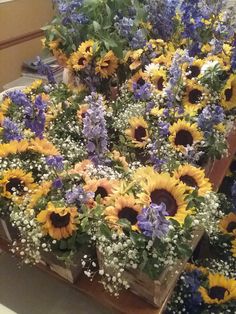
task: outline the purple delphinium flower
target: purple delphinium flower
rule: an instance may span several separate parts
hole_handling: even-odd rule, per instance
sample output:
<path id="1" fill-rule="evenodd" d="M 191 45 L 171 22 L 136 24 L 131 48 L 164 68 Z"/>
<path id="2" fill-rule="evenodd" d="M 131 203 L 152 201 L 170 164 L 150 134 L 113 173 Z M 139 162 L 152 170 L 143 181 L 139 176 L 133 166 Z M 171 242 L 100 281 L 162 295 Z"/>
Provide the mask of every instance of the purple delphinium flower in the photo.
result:
<path id="1" fill-rule="evenodd" d="M 150 158 L 149 161 L 153 166 L 153 167 L 156 171 L 160 171 L 162 166 L 165 162 L 165 160 L 158 157 L 158 146 L 157 141 L 154 142 L 147 145 Z"/>
<path id="2" fill-rule="evenodd" d="M 158 121 L 158 127 L 159 135 L 163 137 L 167 137 L 169 134 L 169 129 L 170 125 L 169 123 L 160 121 L 159 123 Z"/>
<path id="3" fill-rule="evenodd" d="M 63 162 L 63 157 L 59 155 L 57 156 L 50 156 L 46 157 L 46 161 L 47 165 L 55 169 L 55 170 L 59 170 L 59 171 L 63 170 L 64 167 Z"/>
<path id="4" fill-rule="evenodd" d="M 141 85 L 137 83 L 133 83 L 133 88 L 134 96 L 136 100 L 146 100 L 150 99 L 151 95 L 151 90 L 150 92 L 151 86 L 151 84 L 146 82 L 145 84 Z"/>
<path id="5" fill-rule="evenodd" d="M 196 310 L 197 307 L 201 304 L 202 300 L 202 298 L 200 293 L 198 290 L 201 285 L 201 281 L 200 276 L 201 276 L 201 272 L 197 270 L 193 270 L 195 271 L 190 272 L 185 275 L 184 280 L 187 290 L 188 294 L 190 294 L 190 295 L 187 300 L 186 308 L 188 309 L 188 313 L 191 313 Z"/>
<path id="6" fill-rule="evenodd" d="M 34 105 L 30 104 L 29 106 L 25 107 L 25 113 L 24 111 L 25 117 L 25 126 L 31 130 L 33 132 L 34 132 L 36 137 L 43 138 L 43 134 L 45 126 L 46 118 L 45 116 L 46 104 L 44 101 L 43 103 L 42 96 L 40 95 L 36 97 Z"/>
<path id="7" fill-rule="evenodd" d="M 132 39 L 130 43 L 130 45 L 132 49 L 136 49 L 143 48 L 146 44 L 147 40 L 145 32 L 143 29 L 138 29 L 135 34 L 134 34 Z"/>
<path id="8" fill-rule="evenodd" d="M 233 71 L 236 71 L 236 39 L 235 39 L 232 45 L 233 50 L 232 48 L 231 64 L 231 67 Z"/>
<path id="9" fill-rule="evenodd" d="M 94 193 L 92 192 L 86 192 L 81 186 L 77 186 L 66 192 L 66 200 L 68 204 L 74 204 L 76 205 L 78 209 L 80 209 L 82 205 L 86 203 L 89 199 L 93 199 L 94 197 Z"/>
<path id="10" fill-rule="evenodd" d="M 55 84 L 56 82 L 53 72 L 50 66 L 46 64 L 44 64 L 42 60 L 41 61 L 40 57 L 37 57 L 37 63 L 38 69 L 38 73 L 42 75 L 46 75 L 47 77 L 48 82 L 51 84 Z"/>
<path id="11" fill-rule="evenodd" d="M 104 157 L 104 154 L 108 151 L 107 144 L 108 146 L 107 139 L 108 135 L 107 134 L 105 115 L 102 96 L 95 93 L 93 93 L 85 98 L 85 102 L 89 104 L 89 109 L 87 110 L 85 118 L 83 120 L 83 134 L 87 142 L 87 150 L 89 157 L 95 165 L 101 163 Z"/>
<path id="12" fill-rule="evenodd" d="M 173 17 L 175 16 L 177 5 L 178 7 L 179 0 L 162 0 L 156 1 L 150 0 L 146 0 L 145 10 L 147 15 L 147 19 L 151 24 L 153 29 L 152 30 L 156 38 L 161 38 L 165 40 L 171 39 L 170 38 L 174 29 L 174 24 Z"/>
<path id="13" fill-rule="evenodd" d="M 120 36 L 125 37 L 123 38 L 129 39 L 131 38 L 132 30 L 132 29 L 134 25 L 134 20 L 132 18 L 122 17 L 120 20 L 118 16 L 115 16 L 114 21 L 115 19 L 115 23 L 114 25 L 116 28 Z"/>
<path id="14" fill-rule="evenodd" d="M 162 203 L 159 205 L 151 203 L 149 207 L 145 207 L 143 208 L 141 214 L 137 215 L 138 225 L 139 227 L 145 236 L 152 238 L 153 240 L 156 238 L 162 238 L 166 236 L 169 230 L 169 227 L 170 223 L 166 218 L 165 216 L 168 216 L 168 212 L 166 211 L 166 207 L 164 203 Z"/>
<path id="15" fill-rule="evenodd" d="M 212 132 L 213 130 L 213 126 L 217 125 L 222 122 L 223 122 L 225 118 L 225 114 L 223 109 L 221 106 L 217 105 L 207 105 L 209 106 L 205 107 L 201 113 L 198 118 L 198 126 L 203 130 L 206 135 Z"/>
<path id="16" fill-rule="evenodd" d="M 9 97 L 13 103 L 20 106 L 24 106 L 24 107 L 29 105 L 30 103 L 29 99 L 27 97 L 24 93 L 19 90 L 13 90 L 15 91 L 8 92 L 6 93 L 6 97 Z"/>
<path id="17" fill-rule="evenodd" d="M 191 64 L 193 60 L 189 55 L 187 51 L 185 49 L 185 51 L 181 53 L 181 52 L 177 51 L 174 56 L 171 67 L 170 68 L 170 77 L 168 85 L 165 90 L 167 95 L 167 106 L 168 108 L 172 108 L 176 106 L 179 107 L 179 106 L 176 102 L 176 97 L 179 89 L 177 88 L 181 81 L 182 77 L 182 64 L 187 63 Z M 179 108 L 175 109 L 179 110 Z"/>
<path id="18" fill-rule="evenodd" d="M 3 136 L 6 141 L 10 141 L 15 140 L 19 141 L 23 138 L 20 132 L 16 123 L 15 123 L 8 117 L 4 119 L 3 124 Z"/>
<path id="19" fill-rule="evenodd" d="M 53 186 L 54 189 L 61 189 L 63 187 L 63 183 L 61 179 L 60 178 L 56 178 L 53 182 L 52 186 Z"/>

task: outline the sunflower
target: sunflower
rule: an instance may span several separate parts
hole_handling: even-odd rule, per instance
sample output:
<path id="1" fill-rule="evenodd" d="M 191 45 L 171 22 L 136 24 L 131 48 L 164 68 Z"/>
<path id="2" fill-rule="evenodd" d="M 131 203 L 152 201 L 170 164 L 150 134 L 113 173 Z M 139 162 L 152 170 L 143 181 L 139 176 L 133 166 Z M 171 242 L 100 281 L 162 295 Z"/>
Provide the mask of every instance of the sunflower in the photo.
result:
<path id="1" fill-rule="evenodd" d="M 7 112 L 12 102 L 10 98 L 8 97 L 6 97 L 2 102 L 1 104 L 0 102 L 0 112 L 2 112 L 4 114 Z"/>
<path id="2" fill-rule="evenodd" d="M 160 68 L 155 67 L 155 64 L 153 67 L 152 66 L 148 72 L 148 67 L 146 73 L 148 73 L 149 79 L 151 83 L 155 86 L 157 91 L 162 92 L 165 86 L 167 78 L 167 74 L 165 70 L 164 69 L 159 67 Z"/>
<path id="3" fill-rule="evenodd" d="M 236 257 L 236 239 L 231 242 L 232 244 L 232 246 L 231 251 L 234 257 Z"/>
<path id="4" fill-rule="evenodd" d="M 212 191 L 212 187 L 210 181 L 209 183 L 209 179 L 205 177 L 205 171 L 202 169 L 193 166 L 188 164 L 184 165 L 180 165 L 178 169 L 176 169 L 174 173 L 174 177 L 182 182 L 191 188 L 196 188 L 198 191 L 199 196 L 203 196 L 208 192 Z"/>
<path id="5" fill-rule="evenodd" d="M 60 154 L 56 147 L 50 142 L 46 139 L 41 139 L 37 138 L 32 140 L 31 140 L 29 149 L 30 148 L 31 150 L 36 152 L 47 156 L 52 155 L 60 155 Z"/>
<path id="6" fill-rule="evenodd" d="M 220 274 L 211 274 L 211 273 L 208 275 L 209 285 L 208 289 L 204 288 L 205 287 L 200 286 L 199 291 L 205 303 L 210 304 L 222 304 L 232 300 L 236 299 L 236 280 L 234 279 L 230 279 Z"/>
<path id="7" fill-rule="evenodd" d="M 115 150 L 114 149 L 111 153 L 111 158 L 121 166 L 124 170 L 128 170 L 129 166 L 129 165 L 126 160 L 126 157 L 121 155 L 121 153 L 119 151 Z"/>
<path id="8" fill-rule="evenodd" d="M 220 222 L 220 229 L 222 232 L 222 233 L 236 236 L 236 214 L 235 214 L 231 212 L 231 213 L 222 218 Z"/>
<path id="9" fill-rule="evenodd" d="M 226 84 L 221 93 L 221 103 L 223 107 L 227 110 L 228 110 L 232 109 L 236 107 L 236 75 L 234 74 L 232 74 L 228 80 Z"/>
<path id="10" fill-rule="evenodd" d="M 83 123 L 82 122 L 85 117 L 85 115 L 89 107 L 87 104 L 83 104 L 79 107 L 81 108 L 77 111 L 77 116 L 79 123 Z"/>
<path id="11" fill-rule="evenodd" d="M 140 194 L 141 204 L 143 201 L 145 206 L 147 201 L 150 203 L 154 203 L 158 205 L 162 203 L 166 204 L 166 209 L 169 214 L 169 217 L 174 219 L 178 221 L 179 223 L 183 223 L 187 215 L 191 213 L 190 211 L 187 211 L 187 202 L 185 201 L 186 193 L 186 188 L 184 184 L 178 180 L 172 177 L 167 173 L 155 173 L 149 171 L 151 176 L 145 180 L 139 184 L 143 187 L 144 193 Z"/>
<path id="12" fill-rule="evenodd" d="M 34 190 L 30 198 L 29 204 L 27 205 L 28 209 L 32 209 L 36 206 L 38 202 L 42 197 L 47 196 L 50 191 L 52 186 L 52 182 L 50 181 L 44 181 Z"/>
<path id="13" fill-rule="evenodd" d="M 187 146 L 191 146 L 200 141 L 203 139 L 203 134 L 198 129 L 197 124 L 192 124 L 183 120 L 178 120 L 177 122 L 172 125 L 169 129 L 170 133 L 169 140 L 176 149 L 185 152 Z"/>
<path id="14" fill-rule="evenodd" d="M 136 84 L 140 86 L 142 86 L 147 82 L 147 78 L 148 78 L 146 73 L 145 73 L 141 70 L 139 71 L 132 76 L 128 82 L 128 89 L 131 91 L 133 91 L 133 85 Z"/>
<path id="15" fill-rule="evenodd" d="M 53 49 L 53 51 L 52 51 L 54 56 L 57 60 L 58 64 L 64 67 L 68 66 L 67 65 L 68 59 L 66 55 L 65 55 L 61 49 Z"/>
<path id="16" fill-rule="evenodd" d="M 92 162 L 88 159 L 86 159 L 80 162 L 75 164 L 73 169 L 70 169 L 68 172 L 68 174 L 73 175 L 80 175 L 81 177 L 88 178 L 85 180 L 89 180 L 87 172 L 87 167 L 88 169 L 91 165 L 92 167 Z"/>
<path id="17" fill-rule="evenodd" d="M 114 189 L 117 183 L 115 180 L 110 180 L 110 181 L 104 178 L 103 179 L 93 180 L 88 181 L 84 187 L 85 190 L 89 192 L 94 192 L 94 201 L 99 194 L 101 198 L 101 199 L 105 201 L 108 196 L 113 193 L 113 187 Z"/>
<path id="18" fill-rule="evenodd" d="M 81 43 L 81 45 L 79 47 L 78 51 L 83 55 L 93 56 L 94 52 L 96 52 L 98 49 L 98 45 L 92 40 L 88 40 L 86 41 Z"/>
<path id="19" fill-rule="evenodd" d="M 143 52 L 143 49 L 139 49 L 134 51 L 131 50 L 126 53 L 124 60 L 127 63 L 129 63 L 129 66 L 130 70 L 135 70 L 141 65 L 141 61 L 140 58 Z"/>
<path id="20" fill-rule="evenodd" d="M 146 145 L 149 137 L 148 134 L 148 125 L 146 121 L 141 116 L 139 117 L 134 117 L 129 120 L 130 128 L 125 131 L 125 133 L 130 139 L 134 145 L 136 147 L 140 148 L 144 148 Z"/>
<path id="21" fill-rule="evenodd" d="M 118 67 L 118 60 L 114 53 L 111 50 L 104 55 L 103 55 L 99 61 L 97 62 L 95 71 L 98 74 L 103 78 L 108 78 L 108 77 L 113 75 Z"/>
<path id="22" fill-rule="evenodd" d="M 90 58 L 89 54 L 85 54 L 81 53 L 79 50 L 71 54 L 70 59 L 69 57 L 68 63 L 69 67 L 73 69 L 75 71 L 80 71 L 85 68 L 86 68 L 89 63 L 91 58 Z"/>
<path id="23" fill-rule="evenodd" d="M 41 79 L 37 79 L 39 80 L 36 80 L 29 86 L 23 89 L 23 93 L 28 94 L 33 90 L 33 91 L 38 89 L 38 88 L 42 86 L 43 82 L 43 80 Z M 43 100 L 45 100 L 44 98 Z"/>
<path id="24" fill-rule="evenodd" d="M 71 207 L 56 207 L 53 203 L 49 202 L 46 209 L 41 211 L 37 216 L 37 221 L 42 224 L 42 228 L 44 233 L 50 235 L 54 239 L 58 240 L 65 239 L 71 236 L 77 228 L 75 219 L 78 215 L 77 208 Z"/>
<path id="25" fill-rule="evenodd" d="M 137 221 L 137 217 L 141 211 L 141 206 L 137 205 L 134 197 L 126 194 L 127 195 L 119 196 L 115 201 L 115 202 L 114 206 L 112 206 L 106 207 L 104 213 L 106 217 L 106 220 L 112 225 L 116 225 L 119 219 L 126 219 L 131 223 L 132 229 L 133 231 L 138 230 Z"/>
<path id="26" fill-rule="evenodd" d="M 173 53 L 170 53 L 170 52 L 165 55 L 163 54 L 160 56 L 151 60 L 154 64 L 159 64 L 157 65 L 163 66 L 167 68 L 170 66 L 171 66 L 172 62 Z"/>
<path id="27" fill-rule="evenodd" d="M 9 199 L 13 199 L 17 202 L 22 200 L 21 199 L 29 192 L 30 192 L 34 191 L 37 186 L 34 182 L 34 180 L 31 173 L 25 173 L 23 170 L 19 169 L 13 169 L 11 170 L 7 170 L 2 173 L 2 179 L 0 180 L 1 194 L 4 197 Z"/>
<path id="28" fill-rule="evenodd" d="M 183 65 L 183 69 L 186 74 L 186 76 L 188 79 L 197 78 L 199 77 L 201 73 L 201 69 L 204 62 L 204 61 L 200 59 L 196 59 L 190 64 L 186 63 Z"/>
<path id="29" fill-rule="evenodd" d="M 206 101 L 204 98 L 204 93 L 206 92 L 203 86 L 200 85 L 189 80 L 188 82 L 187 82 L 185 95 L 183 99 L 183 103 L 186 111 L 190 110 L 191 111 L 196 111 L 204 107 L 206 103 Z"/>
<path id="30" fill-rule="evenodd" d="M 0 144 L 0 157 L 4 158 L 11 154 L 15 154 L 25 152 L 29 148 L 29 144 L 27 140 L 23 140 L 19 141 L 11 141 L 8 143 Z"/>

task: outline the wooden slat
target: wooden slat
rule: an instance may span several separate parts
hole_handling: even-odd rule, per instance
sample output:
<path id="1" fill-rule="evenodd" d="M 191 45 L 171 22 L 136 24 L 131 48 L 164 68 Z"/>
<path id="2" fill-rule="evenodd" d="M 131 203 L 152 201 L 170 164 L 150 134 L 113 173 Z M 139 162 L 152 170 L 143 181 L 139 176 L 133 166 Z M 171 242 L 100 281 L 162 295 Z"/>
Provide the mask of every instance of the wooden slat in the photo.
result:
<path id="1" fill-rule="evenodd" d="M 0 42 L 0 50 L 1 50 L 14 46 L 39 37 L 43 36 L 44 33 L 43 30 L 36 30 L 34 31 L 20 35 L 21 36 L 14 37 L 1 41 Z"/>
<path id="2" fill-rule="evenodd" d="M 230 133 L 228 137 L 228 146 L 229 144 L 228 156 L 219 160 L 215 160 L 210 168 L 209 170 L 208 168 L 207 175 L 208 177 L 212 183 L 215 191 L 217 191 L 219 188 L 227 172 L 234 157 L 236 153 L 236 122 L 234 128 Z"/>

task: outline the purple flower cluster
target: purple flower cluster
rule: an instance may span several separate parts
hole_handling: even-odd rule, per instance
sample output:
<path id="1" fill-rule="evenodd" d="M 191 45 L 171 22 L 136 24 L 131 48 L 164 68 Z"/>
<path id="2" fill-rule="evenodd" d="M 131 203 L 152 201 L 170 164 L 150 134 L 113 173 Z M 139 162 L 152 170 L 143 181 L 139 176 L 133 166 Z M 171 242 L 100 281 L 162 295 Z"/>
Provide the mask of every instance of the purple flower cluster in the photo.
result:
<path id="1" fill-rule="evenodd" d="M 88 22 L 88 20 L 86 16 L 82 13 L 78 13 L 78 8 L 79 10 L 82 6 L 84 1 L 82 0 L 67 0 L 69 1 L 61 0 L 54 0 L 54 2 L 57 6 L 59 13 L 62 17 L 62 24 L 66 26 L 66 25 L 76 23 L 80 24 L 84 24 Z"/>
<path id="2" fill-rule="evenodd" d="M 156 171 L 160 171 L 162 166 L 165 162 L 165 160 L 158 157 L 158 145 L 156 140 L 155 142 L 148 145 L 148 149 L 150 158 L 150 162 L 153 166 L 153 167 Z"/>
<path id="3" fill-rule="evenodd" d="M 191 295 L 191 297 L 188 297 L 185 307 L 186 307 L 188 311 L 186 312 L 191 313 L 195 312 L 196 308 L 201 304 L 202 300 L 202 298 L 200 292 L 198 292 L 198 290 L 201 284 L 200 275 L 201 277 L 201 272 L 197 270 L 193 270 L 195 271 L 186 274 L 184 279 L 185 283 L 187 286 L 187 293 Z"/>
<path id="4" fill-rule="evenodd" d="M 145 236 L 152 238 L 153 240 L 156 238 L 162 238 L 166 236 L 169 230 L 169 227 L 170 223 L 166 218 L 165 216 L 168 216 L 168 212 L 166 211 L 166 207 L 164 203 L 162 203 L 159 205 L 152 203 L 151 203 L 149 207 L 147 207 L 143 208 L 141 214 L 137 215 L 138 225 L 139 227 Z"/>
<path id="5" fill-rule="evenodd" d="M 41 61 L 40 57 L 37 57 L 37 63 L 38 69 L 38 73 L 42 75 L 46 75 L 47 79 L 50 84 L 55 84 L 56 82 L 53 72 L 50 66 L 46 64 L 44 64 L 42 60 Z"/>
<path id="6" fill-rule="evenodd" d="M 118 32 L 120 36 L 121 36 L 129 40 L 131 37 L 132 31 L 134 24 L 134 20 L 132 18 L 124 17 L 123 16 L 120 20 L 118 16 L 115 16 L 114 20 L 116 21 L 114 25 Z"/>
<path id="7" fill-rule="evenodd" d="M 47 165 L 53 168 L 58 171 L 64 170 L 62 169 L 64 168 L 63 161 L 63 157 L 59 155 L 57 156 L 50 156 L 46 157 L 46 161 Z"/>
<path id="8" fill-rule="evenodd" d="M 23 138 L 20 132 L 16 123 L 15 123 L 8 117 L 4 119 L 3 124 L 3 136 L 6 141 L 10 141 L 15 140 L 19 141 Z"/>
<path id="9" fill-rule="evenodd" d="M 178 7 L 179 0 L 159 0 L 161 1 L 146 0 L 145 11 L 146 9 L 148 20 L 151 24 L 153 28 L 154 36 L 166 40 L 170 39 L 174 29 L 174 24 L 173 17 L 175 16 L 177 5 Z"/>
<path id="10" fill-rule="evenodd" d="M 77 208 L 80 209 L 82 205 L 86 203 L 88 200 L 93 198 L 94 197 L 94 193 L 92 192 L 86 192 L 82 187 L 78 186 L 73 188 L 72 189 L 72 190 L 66 192 L 66 200 L 68 204 L 76 204 Z"/>
<path id="11" fill-rule="evenodd" d="M 25 94 L 19 90 L 16 90 L 9 92 L 5 95 L 10 98 L 13 103 L 19 106 L 28 106 L 30 105 L 30 101 L 29 100 Z"/>
<path id="12" fill-rule="evenodd" d="M 191 64 L 193 60 L 189 55 L 187 51 L 185 50 L 183 54 L 181 54 L 177 51 L 174 56 L 171 67 L 170 68 L 170 76 L 169 83 L 166 89 L 167 97 L 167 107 L 169 108 L 173 108 L 176 104 L 176 89 L 178 86 L 182 78 L 182 64 L 187 63 Z"/>
<path id="13" fill-rule="evenodd" d="M 205 107 L 201 113 L 198 118 L 198 124 L 200 128 L 204 131 L 206 135 L 212 132 L 213 128 L 213 126 L 217 125 L 223 121 L 224 121 L 225 117 L 225 115 L 224 111 L 222 107 L 218 105 L 209 105 Z"/>
<path id="14" fill-rule="evenodd" d="M 103 99 L 102 96 L 95 93 L 93 93 L 85 98 L 85 102 L 89 104 L 89 108 L 83 121 L 83 134 L 87 142 L 87 150 L 89 157 L 92 161 L 96 165 L 102 162 L 104 155 L 108 150 L 107 145 L 108 145 L 107 138 L 108 136 L 106 127 L 105 114 L 103 103 Z"/>
<path id="15" fill-rule="evenodd" d="M 40 95 L 36 97 L 34 105 L 32 104 L 27 105 L 24 109 L 25 119 L 25 126 L 31 130 L 33 132 L 34 132 L 36 137 L 43 138 L 43 134 L 45 126 L 46 118 L 45 116 L 46 104 L 44 101 L 43 103 L 42 96 Z"/>
<path id="16" fill-rule="evenodd" d="M 236 71 L 236 39 L 235 39 L 232 46 L 233 47 L 231 59 L 231 67 L 233 71 Z"/>
<path id="17" fill-rule="evenodd" d="M 133 83 L 133 86 L 134 96 L 136 100 L 146 100 L 150 99 L 151 95 L 151 84 L 146 82 L 145 84 L 141 85 L 137 83 Z"/>
<path id="18" fill-rule="evenodd" d="M 131 48 L 135 50 L 136 49 L 142 48 L 146 45 L 147 39 L 146 34 L 144 30 L 145 29 L 138 29 L 135 34 L 134 34 L 132 39 L 130 43 Z"/>

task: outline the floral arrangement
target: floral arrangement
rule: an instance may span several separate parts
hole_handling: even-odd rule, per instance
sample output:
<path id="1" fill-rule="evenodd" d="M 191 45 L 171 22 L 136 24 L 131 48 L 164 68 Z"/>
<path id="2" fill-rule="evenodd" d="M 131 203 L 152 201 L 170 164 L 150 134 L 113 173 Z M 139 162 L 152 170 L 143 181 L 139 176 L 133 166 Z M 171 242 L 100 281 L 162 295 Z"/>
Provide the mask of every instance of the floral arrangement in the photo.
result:
<path id="1" fill-rule="evenodd" d="M 225 156 L 228 150 L 227 137 L 234 125 L 236 106 L 236 82 L 235 65 L 236 51 L 232 19 L 230 14 L 223 11 L 223 1 L 186 1 L 178 5 L 178 1 L 130 1 L 56 0 L 58 14 L 51 24 L 45 27 L 45 44 L 75 76 L 71 84 L 55 84 L 49 69 L 42 68 L 49 77 L 48 85 L 38 80 L 25 89 L 6 93 L 0 105 L 0 194 L 1 214 L 10 217 L 11 223 L 19 230 L 19 239 L 13 242 L 12 252 L 20 254 L 26 263 L 38 263 L 45 253 L 51 252 L 70 265 L 78 252 L 83 257 L 78 260 L 89 278 L 99 274 L 106 290 L 118 297 L 121 288 L 129 288 L 130 284 L 126 277 L 127 272 L 143 272 L 152 280 L 156 280 L 165 269 L 174 269 L 175 263 L 184 263 L 192 254 L 191 244 L 200 229 L 207 232 L 212 246 L 228 248 L 227 258 L 230 269 L 235 262 L 235 217 L 232 207 L 222 194 L 215 192 L 207 176 L 207 169 L 212 160 Z M 181 276 L 179 298 L 186 298 L 186 289 L 191 288 L 191 306 L 198 302 L 198 310 L 205 309 L 204 304 L 216 304 L 221 312 L 226 308 L 235 309 L 235 277 L 223 271 L 223 263 L 203 265 L 209 269 L 205 272 L 197 261 Z M 173 314 L 173 306 L 179 309 L 177 302 L 169 306 Z M 235 201 L 235 186 L 231 195 Z"/>

